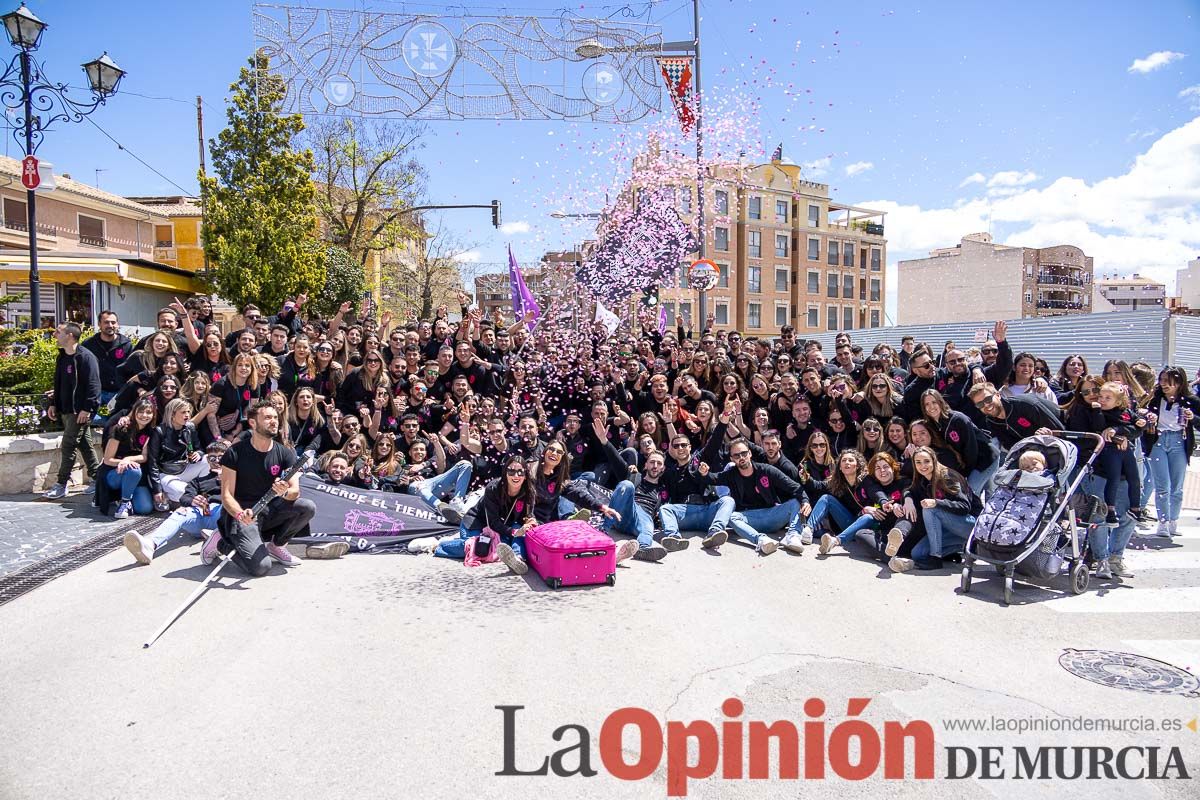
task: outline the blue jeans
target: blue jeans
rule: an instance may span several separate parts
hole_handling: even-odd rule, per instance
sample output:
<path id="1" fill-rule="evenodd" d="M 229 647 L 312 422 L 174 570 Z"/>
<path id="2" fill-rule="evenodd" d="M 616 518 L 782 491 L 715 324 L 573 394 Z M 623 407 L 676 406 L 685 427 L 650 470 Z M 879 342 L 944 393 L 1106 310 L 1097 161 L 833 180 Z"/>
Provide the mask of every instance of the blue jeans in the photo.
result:
<path id="1" fill-rule="evenodd" d="M 172 538 L 181 530 L 186 531 L 196 538 L 200 538 L 202 529 L 214 529 L 218 527 L 218 521 L 221 515 L 221 504 L 212 502 L 209 507 L 209 511 L 206 515 L 198 509 L 190 506 L 178 508 L 149 535 L 156 548 L 160 547 Z"/>
<path id="2" fill-rule="evenodd" d="M 621 516 L 620 521 L 606 519 L 605 528 L 636 537 L 639 547 L 645 548 L 653 545 L 654 522 L 646 511 L 634 502 L 635 489 L 631 481 L 621 481 L 614 490 L 608 505 Z"/>
<path id="3" fill-rule="evenodd" d="M 122 473 L 118 473 L 115 468 L 107 472 L 106 481 L 109 488 L 115 491 L 119 490 L 121 502 L 132 502 L 134 513 L 141 515 L 150 514 L 154 509 L 153 500 L 148 488 L 144 486 L 139 486 L 142 478 L 142 470 L 136 465 L 132 465 Z"/>
<path id="4" fill-rule="evenodd" d="M 479 536 L 483 529 L 473 530 L 460 525 L 459 530 L 459 538 L 439 542 L 434 551 L 434 556 L 454 559 L 460 561 L 464 560 L 466 542 L 469 538 Z M 501 542 L 510 545 L 518 557 L 524 558 L 524 548 L 525 536 L 517 537 L 502 535 Z"/>
<path id="5" fill-rule="evenodd" d="M 1154 495 L 1154 487 L 1153 472 L 1150 465 L 1150 453 L 1142 454 L 1139 446 L 1138 457 L 1138 461 L 1141 472 L 1141 477 L 1142 493 L 1139 505 L 1144 509 L 1148 505 L 1150 500 Z"/>
<path id="6" fill-rule="evenodd" d="M 938 557 L 961 552 L 975 522 L 975 516 L 955 514 L 940 508 L 927 509 L 921 508 L 922 516 L 926 532 L 926 537 L 913 547 L 913 558 L 923 560 L 931 556 Z"/>
<path id="7" fill-rule="evenodd" d="M 1000 449 L 998 443 L 993 439 L 989 446 L 992 456 L 992 460 L 988 467 L 982 470 L 976 469 L 966 476 L 968 485 L 976 495 L 981 494 L 988 486 L 992 478 L 998 470 L 1000 465 Z"/>
<path id="8" fill-rule="evenodd" d="M 463 499 L 469 490 L 469 486 L 472 474 L 472 468 L 469 462 L 463 461 L 457 463 L 444 473 L 432 478 L 411 483 L 408 488 L 408 493 L 419 496 L 430 505 L 436 505 L 441 496 L 444 492 L 451 491 L 451 499 Z"/>
<path id="9" fill-rule="evenodd" d="M 879 530 L 879 522 L 867 514 L 856 516 L 839 501 L 831 495 L 821 495 L 805 525 L 816 532 L 827 517 L 833 522 L 833 531 L 841 531 L 836 534 L 843 546 L 853 540 L 859 532 L 870 530 L 875 531 Z"/>
<path id="10" fill-rule="evenodd" d="M 1093 558 L 1099 560 L 1114 556 L 1121 557 L 1134 533 L 1135 527 L 1134 521 L 1125 516 L 1128 506 L 1127 492 L 1118 491 L 1117 499 L 1115 504 L 1120 523 L 1116 528 L 1103 525 L 1096 526 L 1088 530 L 1088 539 Z M 1102 498 L 1106 480 L 1098 474 L 1094 473 L 1083 481 L 1080 489 L 1091 495 Z"/>
<path id="11" fill-rule="evenodd" d="M 1150 454 L 1150 466 L 1153 477 L 1157 513 L 1159 521 L 1178 521 L 1182 509 L 1184 480 L 1186 476 L 1188 459 L 1185 450 L 1185 441 L 1182 432 L 1167 431 L 1160 434 Z"/>
<path id="12" fill-rule="evenodd" d="M 729 525 L 730 518 L 734 511 L 735 503 L 731 497 L 726 496 L 707 504 L 670 504 L 661 506 L 659 515 L 665 536 L 680 537 L 680 530 L 706 530 L 709 535 L 725 530 Z"/>
<path id="13" fill-rule="evenodd" d="M 762 536 L 786 527 L 785 534 L 798 533 L 800 506 L 799 501 L 793 498 L 784 503 L 769 508 L 735 511 L 730 518 L 730 526 L 737 535 L 753 543 L 757 544 Z"/>
<path id="14" fill-rule="evenodd" d="M 574 514 L 578 509 L 576 505 L 566 498 L 560 495 L 558 502 L 558 519 L 565 519 Z M 570 475 L 572 480 L 596 483 L 596 474 L 591 471 L 585 471 Z"/>

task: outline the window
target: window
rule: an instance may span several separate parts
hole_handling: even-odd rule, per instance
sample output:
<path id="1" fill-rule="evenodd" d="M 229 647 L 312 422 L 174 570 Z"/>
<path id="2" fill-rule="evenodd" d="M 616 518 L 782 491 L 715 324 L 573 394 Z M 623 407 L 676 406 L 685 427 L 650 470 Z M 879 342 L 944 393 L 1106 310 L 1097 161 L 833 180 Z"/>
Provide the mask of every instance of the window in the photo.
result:
<path id="1" fill-rule="evenodd" d="M 728 303 L 720 302 L 715 304 L 714 313 L 715 324 L 720 325 L 729 325 Z"/>
<path id="2" fill-rule="evenodd" d="M 789 310 L 787 304 L 780 303 L 776 303 L 775 308 L 775 326 L 781 328 L 789 323 Z"/>
<path id="3" fill-rule="evenodd" d="M 877 310 L 871 310 L 870 321 L 871 319 L 870 326 L 872 328 L 876 328 L 880 327 L 880 312 Z"/>
<path id="4" fill-rule="evenodd" d="M 691 302 L 679 303 L 679 313 L 684 323 L 685 327 L 690 326 L 692 321 Z"/>
<path id="5" fill-rule="evenodd" d="M 761 328 L 761 303 L 748 303 L 747 325 L 751 328 Z"/>
<path id="6" fill-rule="evenodd" d="M 854 309 L 848 306 L 843 308 L 843 330 L 852 330 L 854 327 Z"/>
<path id="7" fill-rule="evenodd" d="M 786 258 L 788 254 L 788 242 L 789 238 L 788 234 L 781 234 L 777 233 L 775 236 L 775 256 L 781 258 Z"/>
<path id="8" fill-rule="evenodd" d="M 790 270 L 785 267 L 776 267 L 775 272 L 775 288 L 776 292 L 786 293 L 788 290 L 789 276 Z"/>
<path id="9" fill-rule="evenodd" d="M 788 200 L 775 200 L 775 207 L 776 221 L 785 223 L 788 222 Z"/>
<path id="10" fill-rule="evenodd" d="M 715 190 L 715 213 L 723 215 L 727 215 L 729 211 L 728 192 L 723 190 Z"/>
<path id="11" fill-rule="evenodd" d="M 833 331 L 838 329 L 838 308 L 835 306 L 829 306 L 827 310 L 827 330 Z"/>
<path id="12" fill-rule="evenodd" d="M 729 248 L 729 232 L 728 228 L 720 227 L 714 227 L 714 232 L 715 250 L 722 251 L 728 252 Z"/>
<path id="13" fill-rule="evenodd" d="M 155 225 L 155 247 L 168 248 L 173 246 L 173 230 L 171 225 Z"/>
<path id="14" fill-rule="evenodd" d="M 105 223 L 103 219 L 78 214 L 78 228 L 80 244 L 102 247 L 107 245 L 105 237 Z"/>
<path id="15" fill-rule="evenodd" d="M 9 198 L 3 198 L 3 214 L 5 227 L 16 230 L 28 230 L 28 226 L 27 203 Z"/>
<path id="16" fill-rule="evenodd" d="M 718 270 L 719 272 L 717 286 L 721 288 L 728 288 L 730 275 L 729 272 L 729 264 L 718 264 Z"/>
<path id="17" fill-rule="evenodd" d="M 816 228 L 820 226 L 820 207 L 817 205 L 808 205 L 808 227 Z"/>
<path id="18" fill-rule="evenodd" d="M 838 298 L 839 280 L 839 274 L 830 272 L 828 275 L 827 280 L 827 296 L 831 298 Z"/>
<path id="19" fill-rule="evenodd" d="M 872 302 L 876 302 L 880 300 L 881 288 L 881 283 L 879 279 L 871 279 L 870 284 L 870 299 Z"/>
<path id="20" fill-rule="evenodd" d="M 827 263 L 831 266 L 839 266 L 839 244 L 835 241 L 828 241 L 827 258 Z"/>
<path id="21" fill-rule="evenodd" d="M 820 257 L 820 240 L 816 238 L 809 238 L 807 242 L 807 258 L 811 261 L 819 261 Z"/>
<path id="22" fill-rule="evenodd" d="M 757 293 L 761 292 L 761 268 L 757 266 L 749 266 L 747 272 L 747 291 L 753 293 Z"/>
<path id="23" fill-rule="evenodd" d="M 673 326 L 676 324 L 675 313 L 675 304 L 672 302 L 666 302 L 661 305 L 665 312 L 666 320 L 668 326 Z"/>
<path id="24" fill-rule="evenodd" d="M 748 219 L 759 220 L 762 218 L 762 197 L 750 197 L 748 200 Z"/>
<path id="25" fill-rule="evenodd" d="M 1032 304 L 1032 292 L 1026 291 L 1024 296 L 1024 300 L 1025 304 Z"/>
<path id="26" fill-rule="evenodd" d="M 808 270 L 807 275 L 807 292 L 810 294 L 818 294 L 820 290 L 819 272 L 815 270 Z"/>
<path id="27" fill-rule="evenodd" d="M 842 295 L 844 298 L 853 299 L 854 295 L 854 278 L 853 274 L 845 274 L 843 277 L 843 288 Z"/>
<path id="28" fill-rule="evenodd" d="M 854 244 L 850 242 L 846 242 L 843 246 L 843 261 L 842 259 L 843 266 L 850 267 L 854 267 Z"/>
<path id="29" fill-rule="evenodd" d="M 877 248 L 872 248 L 871 253 L 871 271 L 881 271 L 881 251 Z"/>
<path id="30" fill-rule="evenodd" d="M 748 231 L 748 255 L 752 258 L 761 258 L 761 231 L 752 231 Z"/>
<path id="31" fill-rule="evenodd" d="M 811 329 L 817 329 L 819 326 L 819 315 L 820 309 L 818 305 L 810 304 L 807 309 L 807 326 Z"/>
<path id="32" fill-rule="evenodd" d="M 692 191 L 690 187 L 681 187 L 680 192 L 680 204 L 684 214 L 692 214 Z"/>

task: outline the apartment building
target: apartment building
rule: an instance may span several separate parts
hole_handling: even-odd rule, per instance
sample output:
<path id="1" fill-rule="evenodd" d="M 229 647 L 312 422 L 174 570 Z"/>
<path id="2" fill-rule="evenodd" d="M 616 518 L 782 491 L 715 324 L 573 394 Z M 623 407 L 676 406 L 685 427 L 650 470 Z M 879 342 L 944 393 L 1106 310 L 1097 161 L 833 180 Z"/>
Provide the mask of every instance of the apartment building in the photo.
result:
<path id="1" fill-rule="evenodd" d="M 884 323 L 886 243 L 884 236 L 884 213 L 831 200 L 828 185 L 802 179 L 801 168 L 785 159 L 764 164 L 731 166 L 720 170 L 704 184 L 706 256 L 719 266 L 719 284 L 707 293 L 707 309 L 717 328 L 736 329 L 747 335 L 776 336 L 784 325 L 794 325 L 799 334 L 881 327 Z M 660 294 L 671 326 L 678 316 L 691 325 L 699 294 L 687 285 L 687 272 L 693 257 L 665 282 Z M 683 219 L 695 219 L 695 183 L 676 188 L 677 207 Z"/>
<path id="2" fill-rule="evenodd" d="M 956 246 L 932 250 L 927 258 L 898 261 L 897 325 L 903 325 L 1083 314 L 1092 313 L 1093 259 L 1071 244 L 1042 248 L 1017 247 L 995 244 L 988 232 L 965 235 Z"/>
<path id="3" fill-rule="evenodd" d="M 1127 278 L 1115 275 L 1095 280 L 1095 295 L 1093 299 L 1094 310 L 1131 311 L 1151 309 L 1160 309 L 1166 306 L 1166 285 L 1135 273 Z"/>

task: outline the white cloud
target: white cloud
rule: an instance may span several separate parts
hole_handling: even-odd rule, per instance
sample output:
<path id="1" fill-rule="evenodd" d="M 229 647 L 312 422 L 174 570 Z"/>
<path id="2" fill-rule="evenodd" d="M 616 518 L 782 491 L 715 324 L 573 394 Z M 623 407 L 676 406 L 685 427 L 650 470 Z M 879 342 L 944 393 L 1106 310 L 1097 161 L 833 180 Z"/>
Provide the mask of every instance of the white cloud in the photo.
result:
<path id="1" fill-rule="evenodd" d="M 1092 182 L 1064 175 L 1043 188 L 1028 187 L 1030 173 L 997 173 L 987 184 L 1005 194 L 978 197 L 943 208 L 927 208 L 885 200 L 864 200 L 854 204 L 887 212 L 886 225 L 889 254 L 889 286 L 895 287 L 895 261 L 924 256 L 933 248 L 953 246 L 966 234 L 994 230 L 998 242 L 1023 246 L 1076 245 L 1093 258 L 1097 274 L 1140 272 L 1173 287 L 1175 272 L 1200 250 L 1200 116 L 1154 140 L 1124 173 Z"/>
<path id="2" fill-rule="evenodd" d="M 1128 73 L 1146 74 L 1185 57 L 1184 53 L 1165 50 L 1152 53 L 1144 58 L 1134 60 L 1128 68 Z"/>
<path id="3" fill-rule="evenodd" d="M 1152 128 L 1147 130 L 1137 129 L 1130 133 L 1126 138 L 1126 142 L 1140 141 L 1158 135 L 1160 129 Z M 1200 87 L 1197 87 L 1199 92 L 1200 91 Z"/>
<path id="4" fill-rule="evenodd" d="M 477 250 L 468 250 L 454 256 L 454 260 L 465 263 L 477 263 L 481 261 L 483 257 L 482 253 Z"/>
<path id="5" fill-rule="evenodd" d="M 959 185 L 959 189 L 969 185 L 978 183 L 982 184 L 986 182 L 986 177 L 980 172 L 976 172 L 966 177 Z"/>
<path id="6" fill-rule="evenodd" d="M 846 175 L 851 177 L 874 168 L 874 163 L 867 161 L 860 161 L 851 164 L 845 167 L 845 171 Z"/>
<path id="7" fill-rule="evenodd" d="M 505 235 L 525 234 L 530 232 L 531 228 L 530 224 L 525 221 L 513 221 L 515 222 L 504 223 L 499 227 L 500 232 Z"/>
<path id="8" fill-rule="evenodd" d="M 993 174 L 987 183 L 987 187 L 1013 187 L 1024 186 L 1037 180 L 1039 176 L 1031 171 L 1019 172 L 1021 171 L 1003 171 Z"/>
<path id="9" fill-rule="evenodd" d="M 816 178 L 824 176 L 828 173 L 832 158 L 828 156 L 811 161 L 802 163 L 802 174 L 807 178 Z"/>
<path id="10" fill-rule="evenodd" d="M 1177 93 L 1179 98 L 1185 100 L 1193 111 L 1200 111 L 1200 83 L 1186 88 Z"/>

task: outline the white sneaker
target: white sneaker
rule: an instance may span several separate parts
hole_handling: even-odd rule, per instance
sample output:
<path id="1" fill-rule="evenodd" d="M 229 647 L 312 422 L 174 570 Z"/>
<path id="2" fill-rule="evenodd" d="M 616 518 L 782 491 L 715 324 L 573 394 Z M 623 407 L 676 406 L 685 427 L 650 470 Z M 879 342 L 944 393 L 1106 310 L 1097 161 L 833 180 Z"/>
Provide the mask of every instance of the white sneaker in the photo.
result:
<path id="1" fill-rule="evenodd" d="M 894 528 L 889 531 L 887 538 L 887 542 L 884 553 L 889 557 L 894 557 L 900 548 L 903 542 L 903 534 L 897 529 Z"/>
<path id="2" fill-rule="evenodd" d="M 349 543 L 341 540 L 336 540 L 307 546 L 305 552 L 305 559 L 322 560 L 330 560 L 339 558 L 347 554 L 350 549 Z"/>
<path id="3" fill-rule="evenodd" d="M 514 573 L 518 575 L 525 575 L 528 571 L 528 564 L 519 556 L 515 552 L 510 545 L 501 542 L 497 547 L 497 554 L 502 562 Z"/>
<path id="4" fill-rule="evenodd" d="M 1169 524 L 1169 535 L 1173 537 L 1180 535 L 1177 529 L 1178 525 L 1178 520 L 1171 520 Z"/>
<path id="5" fill-rule="evenodd" d="M 625 540 L 618 544 L 616 552 L 616 562 L 619 563 L 633 557 L 638 552 L 639 546 L 636 540 Z"/>
<path id="6" fill-rule="evenodd" d="M 756 546 L 757 552 L 765 556 L 774 553 L 778 548 L 778 543 L 773 539 L 765 535 L 761 535 Z"/>
<path id="7" fill-rule="evenodd" d="M 902 572 L 906 572 L 912 569 L 914 565 L 914 560 L 907 558 L 892 557 L 888 563 L 889 568 L 894 572 L 900 573 Z"/>
<path id="8" fill-rule="evenodd" d="M 467 513 L 468 509 L 465 499 L 456 497 L 449 501 L 449 504 L 454 511 L 458 513 L 460 517 L 465 517 Z"/>
<path id="9" fill-rule="evenodd" d="M 802 545 L 809 545 L 813 543 L 813 531 L 809 526 L 804 526 L 799 535 Z"/>
<path id="10" fill-rule="evenodd" d="M 840 544 L 840 539 L 828 533 L 822 535 L 818 553 L 821 555 L 826 555 L 834 549 Z"/>
<path id="11" fill-rule="evenodd" d="M 66 496 L 67 492 L 67 488 L 65 484 L 60 484 L 56 483 L 47 491 L 43 495 L 44 498 L 49 499 L 60 499 Z"/>
<path id="12" fill-rule="evenodd" d="M 435 550 L 440 540 L 436 537 L 424 537 L 412 540 L 408 543 L 407 548 L 409 553 L 414 554 L 428 553 Z"/>
<path id="13" fill-rule="evenodd" d="M 132 514 L 132 503 L 129 501 L 121 501 L 113 515 L 113 519 L 126 519 Z"/>
<path id="14" fill-rule="evenodd" d="M 134 557 L 139 564 L 147 565 L 151 563 L 155 549 L 154 545 L 150 538 L 134 531 L 129 531 L 124 534 L 123 543 L 126 548 Z"/>
<path id="15" fill-rule="evenodd" d="M 797 554 L 803 554 L 805 543 L 803 539 L 803 534 L 793 533 L 786 534 L 781 543 L 782 547 L 788 551 Z M 810 533 L 808 543 L 811 543 L 811 531 Z"/>
<path id="16" fill-rule="evenodd" d="M 1159 522 L 1155 535 L 1161 538 L 1171 538 L 1171 532 L 1170 523 L 1164 520 Z"/>
<path id="17" fill-rule="evenodd" d="M 266 549 L 271 558 L 276 562 L 286 567 L 292 567 L 301 565 L 300 560 L 291 554 L 285 546 L 280 546 L 273 543 L 266 543 Z"/>

